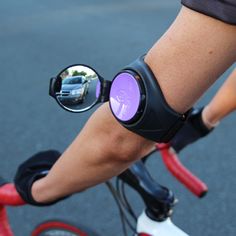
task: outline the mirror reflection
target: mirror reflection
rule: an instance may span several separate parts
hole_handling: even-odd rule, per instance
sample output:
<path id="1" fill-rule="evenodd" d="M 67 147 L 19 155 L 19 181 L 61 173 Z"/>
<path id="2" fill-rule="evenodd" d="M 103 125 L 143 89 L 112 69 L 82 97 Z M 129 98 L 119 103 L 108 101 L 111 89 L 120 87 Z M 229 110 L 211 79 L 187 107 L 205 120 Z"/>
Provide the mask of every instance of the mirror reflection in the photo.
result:
<path id="1" fill-rule="evenodd" d="M 58 101 L 65 107 L 70 109 L 74 111 L 81 111 L 90 107 L 97 101 L 100 94 L 100 88 L 101 84 L 99 80 L 99 76 L 97 75 L 95 71 L 88 67 L 83 65 L 76 65 L 66 69 L 58 75 L 59 81 L 61 82 L 60 89 L 56 94 Z"/>

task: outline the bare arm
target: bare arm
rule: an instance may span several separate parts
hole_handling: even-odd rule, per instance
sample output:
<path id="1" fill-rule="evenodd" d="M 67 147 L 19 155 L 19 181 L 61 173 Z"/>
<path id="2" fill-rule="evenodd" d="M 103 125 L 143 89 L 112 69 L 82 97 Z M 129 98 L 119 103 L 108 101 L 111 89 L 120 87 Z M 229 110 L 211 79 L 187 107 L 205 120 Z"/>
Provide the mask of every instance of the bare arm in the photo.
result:
<path id="1" fill-rule="evenodd" d="M 168 30 L 149 52 L 146 58 L 146 62 L 150 65 L 156 76 L 169 105 L 177 111 L 182 112 L 188 110 L 220 75 L 235 61 L 236 53 L 235 49 L 236 45 L 236 26 L 228 25 L 212 18 L 183 7 L 175 21 Z"/>
<path id="2" fill-rule="evenodd" d="M 206 125 L 210 128 L 211 124 L 213 126 L 219 122 L 219 121 L 232 112 L 235 111 L 236 107 L 236 69 L 234 69 L 234 70 L 230 75 L 211 101 L 204 109 L 202 115 L 203 120 Z"/>
<path id="3" fill-rule="evenodd" d="M 134 161 L 140 157 L 146 155 L 153 147 L 153 142 L 148 141 L 141 137 L 127 130 L 117 122 L 111 113 L 108 104 L 105 104 L 93 114 L 77 137 L 63 154 L 46 177 L 34 183 L 32 190 L 33 198 L 39 202 L 47 201 L 51 201 L 65 195 L 80 191 L 97 184 L 103 182 L 120 173 L 124 170 Z"/>
<path id="4" fill-rule="evenodd" d="M 154 73 L 170 106 L 177 111 L 184 112 L 195 103 L 195 102 L 204 92 L 236 59 L 236 27 L 228 25 L 216 20 L 183 7 L 176 20 L 170 28 L 148 53 L 146 61 L 150 66 Z M 41 202 L 53 200 L 64 195 L 83 190 L 106 180 L 126 169 L 131 163 L 140 158 L 153 147 L 153 143 L 142 138 L 130 132 L 121 126 L 113 117 L 106 103 L 94 113 L 74 142 L 67 149 L 46 177 L 35 182 L 32 189 L 32 193 L 35 200 Z"/>

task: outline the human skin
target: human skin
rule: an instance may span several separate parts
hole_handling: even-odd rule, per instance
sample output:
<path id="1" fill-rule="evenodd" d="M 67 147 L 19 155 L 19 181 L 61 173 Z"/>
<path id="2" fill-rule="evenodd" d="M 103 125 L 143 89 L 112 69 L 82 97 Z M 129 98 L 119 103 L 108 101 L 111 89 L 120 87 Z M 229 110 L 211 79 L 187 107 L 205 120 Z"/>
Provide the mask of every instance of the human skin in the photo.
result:
<path id="1" fill-rule="evenodd" d="M 208 128 L 212 128 L 212 126 L 214 126 L 221 120 L 225 117 L 232 112 L 236 110 L 236 69 L 234 69 L 227 79 L 207 106 L 204 109 L 202 113 L 202 117 L 203 121 Z"/>
<path id="2" fill-rule="evenodd" d="M 228 25 L 212 18 L 198 13 L 183 7 L 180 13 L 173 24 L 163 36 L 157 42 L 151 49 L 146 57 L 146 61 L 150 66 L 156 77 L 167 101 L 172 108 L 181 113 L 189 109 L 207 89 L 235 60 L 235 42 L 236 26 Z"/>
<path id="3" fill-rule="evenodd" d="M 156 77 L 168 104 L 176 111 L 182 113 L 188 110 L 207 89 L 236 59 L 236 26 L 229 25 L 186 8 L 182 7 L 181 11 L 171 26 L 161 38 L 150 50 L 145 59 L 146 63 L 150 66 Z M 35 200 L 39 202 L 49 202 L 69 194 L 81 191 L 104 181 L 122 172 L 134 162 L 139 159 L 147 153 L 153 148 L 154 143 L 143 138 L 127 130 L 118 123 L 113 116 L 109 108 L 108 104 L 104 104 L 92 115 L 80 133 L 55 164 L 47 176 L 35 182 L 32 187 L 32 195 Z"/>

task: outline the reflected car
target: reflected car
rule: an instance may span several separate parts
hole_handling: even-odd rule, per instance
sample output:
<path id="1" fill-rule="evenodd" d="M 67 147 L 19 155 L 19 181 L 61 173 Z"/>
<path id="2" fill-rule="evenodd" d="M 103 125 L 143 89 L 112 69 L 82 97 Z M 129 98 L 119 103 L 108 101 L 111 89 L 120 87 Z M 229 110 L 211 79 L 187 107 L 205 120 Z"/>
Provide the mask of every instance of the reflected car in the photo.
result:
<path id="1" fill-rule="evenodd" d="M 68 105 L 78 104 L 83 102 L 87 93 L 88 93 L 89 85 L 88 80 L 83 76 L 72 76 L 74 77 L 69 77 L 62 80 L 62 85 L 61 89 L 60 94 L 58 97 L 58 98 L 62 104 L 70 104 Z"/>

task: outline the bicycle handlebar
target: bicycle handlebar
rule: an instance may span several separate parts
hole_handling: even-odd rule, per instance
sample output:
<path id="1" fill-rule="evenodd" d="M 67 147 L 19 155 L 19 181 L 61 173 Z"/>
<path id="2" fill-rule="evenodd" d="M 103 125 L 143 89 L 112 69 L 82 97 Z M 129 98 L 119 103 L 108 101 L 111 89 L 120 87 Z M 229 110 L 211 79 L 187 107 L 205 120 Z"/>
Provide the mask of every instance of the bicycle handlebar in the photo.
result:
<path id="1" fill-rule="evenodd" d="M 207 192 L 207 186 L 182 165 L 173 149 L 167 144 L 156 144 L 156 148 L 160 151 L 162 158 L 168 170 L 183 184 L 194 194 L 199 197 L 203 197 Z M 0 231 L 0 235 L 9 236 L 13 236 L 13 232 L 11 230 L 8 220 L 6 210 L 4 206 L 8 205 L 13 206 L 18 206 L 26 204 L 23 200 L 19 195 L 13 183 L 7 183 L 0 175 L 0 220 L 1 224 Z"/>
<path id="2" fill-rule="evenodd" d="M 17 206 L 24 205 L 25 203 L 19 195 L 15 188 L 14 184 L 10 183 L 7 183 L 5 180 L 3 183 L 3 178 L 0 177 L 0 183 L 1 181 L 0 188 L 0 206 L 2 205 Z"/>
<path id="3" fill-rule="evenodd" d="M 204 197 L 208 191 L 206 184 L 193 174 L 184 166 L 183 165 L 178 158 L 178 157 L 174 150 L 167 144 L 156 144 L 157 149 L 161 152 L 162 159 L 165 164 L 167 168 L 175 177 L 180 182 L 189 190 L 195 195 L 199 197 L 200 198 Z"/>
<path id="4" fill-rule="evenodd" d="M 24 205 L 25 203 L 19 195 L 13 183 L 7 183 L 1 176 L 0 178 L 0 224 L 1 222 L 0 229 L 0 235 L 9 236 L 14 236 L 14 235 L 9 224 L 9 223 L 6 210 L 5 205 L 16 206 Z"/>

